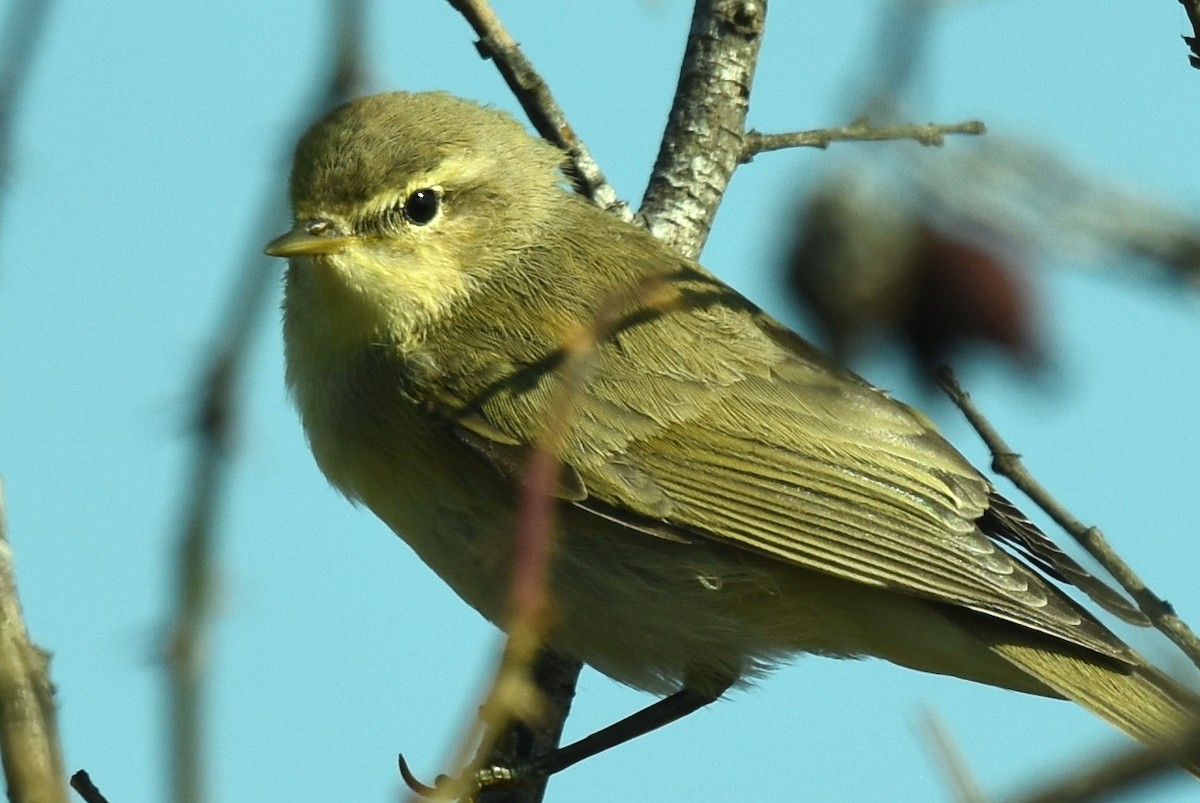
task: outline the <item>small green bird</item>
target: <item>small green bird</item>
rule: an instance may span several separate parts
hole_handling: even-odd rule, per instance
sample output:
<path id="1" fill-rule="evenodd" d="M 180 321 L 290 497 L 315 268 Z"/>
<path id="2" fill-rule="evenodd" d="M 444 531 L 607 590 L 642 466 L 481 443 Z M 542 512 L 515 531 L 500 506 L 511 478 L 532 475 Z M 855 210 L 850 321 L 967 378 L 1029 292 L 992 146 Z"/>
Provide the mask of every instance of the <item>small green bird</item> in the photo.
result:
<path id="1" fill-rule="evenodd" d="M 514 494 L 524 462 L 567 397 L 571 402 L 557 456 L 562 466 L 560 526 L 550 581 L 554 620 L 546 642 L 618 681 L 668 697 L 648 723 L 608 739 L 611 744 L 690 712 L 800 652 L 842 658 L 876 656 L 907 667 L 1077 702 L 1141 741 L 1168 739 L 1200 722 L 1198 697 L 1150 665 L 1049 580 L 1073 584 L 1110 611 L 1138 619 L 1122 598 L 1061 552 L 917 413 L 831 361 L 722 282 L 634 225 L 619 221 L 566 190 L 560 168 L 565 156 L 505 114 L 444 94 L 391 93 L 351 101 L 315 124 L 298 144 L 290 183 L 295 226 L 266 250 L 289 260 L 283 309 L 287 378 L 318 464 L 333 485 L 377 514 L 473 608 L 502 628 L 512 555 Z M 619 307 L 576 387 L 565 393 L 565 343 L 615 303 Z M 602 748 L 593 746 L 534 761 L 535 772 L 549 773 Z"/>

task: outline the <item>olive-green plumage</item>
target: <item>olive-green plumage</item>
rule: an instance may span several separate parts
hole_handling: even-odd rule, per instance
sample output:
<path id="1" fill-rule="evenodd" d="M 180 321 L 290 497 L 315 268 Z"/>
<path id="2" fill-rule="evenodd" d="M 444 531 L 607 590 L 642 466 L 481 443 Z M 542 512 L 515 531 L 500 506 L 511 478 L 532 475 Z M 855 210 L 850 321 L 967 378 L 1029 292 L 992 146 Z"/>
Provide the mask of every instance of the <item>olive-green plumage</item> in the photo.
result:
<path id="1" fill-rule="evenodd" d="M 380 515 L 467 602 L 502 627 L 514 496 L 524 457 L 569 399 L 568 428 L 562 446 L 561 531 L 551 580 L 556 622 L 548 641 L 618 680 L 657 693 L 684 687 L 715 695 L 799 651 L 839 657 L 877 656 L 911 667 L 1027 692 L 1071 698 L 1140 739 L 1163 738 L 1198 720 L 1196 697 L 1156 671 L 1046 577 L 1074 584 L 1107 609 L 1137 619 L 1117 595 L 1056 549 L 917 413 L 829 361 L 701 267 L 567 192 L 558 171 L 562 155 L 503 114 L 444 94 L 392 94 L 359 99 L 332 112 L 303 136 L 290 180 L 296 227 L 268 249 L 289 258 L 284 313 L 287 374 L 317 461 L 334 486 Z M 571 339 L 594 327 L 603 308 L 613 321 L 571 393 L 562 392 Z"/>

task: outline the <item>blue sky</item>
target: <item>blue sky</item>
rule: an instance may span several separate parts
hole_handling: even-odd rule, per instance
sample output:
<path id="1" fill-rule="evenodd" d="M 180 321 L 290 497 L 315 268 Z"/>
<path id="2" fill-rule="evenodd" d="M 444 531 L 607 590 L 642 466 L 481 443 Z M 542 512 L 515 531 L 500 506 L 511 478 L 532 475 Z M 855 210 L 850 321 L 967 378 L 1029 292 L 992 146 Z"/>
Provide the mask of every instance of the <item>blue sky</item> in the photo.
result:
<path id="1" fill-rule="evenodd" d="M 67 763 L 86 768 L 115 802 L 165 798 L 165 688 L 158 658 L 171 589 L 170 563 L 190 451 L 186 431 L 194 378 L 248 247 L 263 194 L 286 180 L 280 145 L 316 77 L 333 26 L 318 2 L 93 4 L 62 0 L 55 7 L 15 132 L 15 161 L 0 223 L 0 462 L 23 602 L 34 639 L 53 653 Z M 254 342 L 219 541 L 218 611 L 210 675 L 210 780 L 214 800 L 392 800 L 396 794 L 395 753 L 402 751 L 425 778 L 436 774 L 475 705 L 500 639 L 368 512 L 350 507 L 318 475 L 284 390 L 277 315 L 271 310 Z M 918 727 L 927 712 L 940 717 L 988 793 L 1013 792 L 1087 754 L 1122 745 L 1121 736 L 1075 707 L 914 673 L 876 661 L 838 662 L 809 657 L 675 725 L 564 772 L 551 783 L 551 799 L 576 801 L 807 799 L 856 801 L 945 799 L 949 795 Z M 1193 288 L 1157 286 L 1079 260 L 1036 263 L 1054 376 L 1036 384 L 993 361 L 971 364 L 961 377 L 1032 469 L 1086 521 L 1098 523 L 1148 580 L 1195 624 L 1200 622 L 1194 499 L 1200 464 L 1200 313 Z M 1195 144 L 1200 74 L 1186 65 L 1184 15 L 1176 2 L 1013 2 L 959 2 L 939 16 L 911 109 L 920 121 L 983 118 L 996 135 L 1017 135 L 1065 151 L 1081 167 L 1152 193 L 1200 217 Z M 639 200 L 673 90 L 691 8 L 683 0 L 532 3 L 496 4 L 623 197 Z M 879 2 L 775 3 L 769 18 L 749 124 L 767 132 L 845 123 L 860 66 L 871 59 Z M 806 323 L 782 304 L 774 271 L 789 237 L 782 227 L 798 193 L 832 169 L 872 157 L 883 146 L 846 145 L 829 150 L 763 155 L 738 172 L 717 220 L 703 263 L 804 332 Z M 375 89 L 441 89 L 515 110 L 492 65 L 477 59 L 468 25 L 442 1 L 426 0 L 373 7 L 370 40 Z M 579 737 L 650 701 L 585 669 L 567 736 Z M 950 439 L 983 466 L 987 456 L 949 406 L 913 391 L 904 371 L 878 358 L 859 368 L 871 380 L 929 407 Z M 1152 659 L 1183 669 L 1163 641 L 1136 632 L 1131 637 Z M 1195 787 L 1179 781 L 1142 800 L 1194 798 Z"/>

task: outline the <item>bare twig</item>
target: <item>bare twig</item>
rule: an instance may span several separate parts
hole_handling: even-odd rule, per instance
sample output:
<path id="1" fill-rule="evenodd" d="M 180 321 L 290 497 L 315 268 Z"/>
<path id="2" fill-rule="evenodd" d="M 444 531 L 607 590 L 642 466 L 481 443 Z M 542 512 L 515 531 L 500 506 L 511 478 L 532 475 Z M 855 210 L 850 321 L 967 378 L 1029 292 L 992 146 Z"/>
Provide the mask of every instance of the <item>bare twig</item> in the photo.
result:
<path id="1" fill-rule="evenodd" d="M 507 637 L 501 660 L 479 711 L 478 724 L 467 730 L 452 766 L 463 767 L 454 777 L 442 776 L 432 789 L 414 779 L 401 758 L 401 772 L 408 787 L 419 796 L 451 801 L 474 792 L 479 781 L 494 777 L 505 781 L 512 763 L 497 746 L 515 722 L 540 722 L 541 737 L 525 749 L 523 758 L 541 756 L 556 747 L 574 690 L 574 676 L 564 676 L 554 653 L 541 648 L 553 615 L 549 578 L 555 535 L 555 511 L 562 467 L 558 458 L 574 417 L 574 408 L 593 366 L 597 350 L 635 311 L 639 314 L 667 312 L 680 301 L 679 292 L 658 277 L 648 277 L 634 286 L 615 293 L 601 304 L 590 324 L 577 330 L 561 344 L 561 385 L 548 407 L 545 426 L 534 453 L 522 473 L 506 628 Z M 546 778 L 522 778 L 520 784 L 486 787 L 476 799 L 490 803 L 523 803 L 542 800 Z M 477 745 L 473 760 L 465 761 L 471 747 Z M 566 659 L 563 665 L 579 667 L 578 660 Z"/>
<path id="2" fill-rule="evenodd" d="M 31 643 L 22 615 L 13 568 L 13 557 L 6 531 L 3 490 L 0 485 L 0 749 L 9 800 L 15 803 L 66 803 L 67 793 L 53 697 L 53 687 L 49 678 L 47 654 Z"/>
<path id="3" fill-rule="evenodd" d="M 201 737 L 202 679 L 210 618 L 211 581 L 213 574 L 213 527 L 232 444 L 240 378 L 251 337 L 260 322 L 275 275 L 261 249 L 286 212 L 282 194 L 272 188 L 251 231 L 247 256 L 237 274 L 237 285 L 217 331 L 216 344 L 200 375 L 196 394 L 201 400 L 193 422 L 196 449 L 187 488 L 176 566 L 176 609 L 168 626 L 164 654 L 170 685 L 171 778 L 173 799 L 179 803 L 199 803 L 205 799 Z M 289 153 L 301 130 L 317 115 L 359 90 L 365 72 L 361 41 L 363 2 L 344 3 L 333 1 L 330 12 L 339 28 L 323 86 L 312 102 L 304 104 L 299 124 L 291 128 L 286 146 Z"/>
<path id="4" fill-rule="evenodd" d="M 626 203 L 620 200 L 581 139 L 577 136 L 544 80 L 525 56 L 486 0 L 449 0 L 451 6 L 461 13 L 480 38 L 476 45 L 481 56 L 492 60 L 540 135 L 566 151 L 571 157 L 569 171 L 578 191 L 599 206 L 628 221 L 632 216 Z"/>
<path id="5" fill-rule="evenodd" d="M 477 727 L 468 728 L 452 766 L 465 768 L 453 778 L 437 786 L 436 799 L 453 800 L 475 793 L 481 768 L 496 763 L 497 746 L 513 723 L 542 721 L 546 712 L 540 690 L 533 681 L 532 669 L 542 645 L 551 614 L 548 594 L 551 553 L 553 548 L 556 496 L 560 467 L 556 456 L 570 416 L 569 408 L 560 415 L 551 415 L 541 443 L 525 468 L 518 498 L 516 536 L 509 590 L 505 646 L 491 684 L 480 707 Z M 541 800 L 546 779 L 522 787 L 500 789 L 487 799 L 508 801 Z M 474 747 L 474 759 L 465 760 Z"/>
<path id="6" fill-rule="evenodd" d="M 763 134 L 755 130 L 747 131 L 740 160 L 744 163 L 748 162 L 760 153 L 787 148 L 802 147 L 826 148 L 834 141 L 866 141 L 913 140 L 923 145 L 941 147 L 947 135 L 981 135 L 987 132 L 983 121 L 971 120 L 952 124 L 902 124 L 874 126 L 864 121 L 859 121 L 843 127 L 774 134 Z"/>
<path id="7" fill-rule="evenodd" d="M 1200 668 L 1200 641 L 1193 632 L 1175 613 L 1171 605 L 1149 589 L 1131 567 L 1117 555 L 1097 527 L 1084 525 L 1051 495 L 1025 468 L 1021 460 L 974 404 L 949 369 L 942 369 L 938 378 L 942 388 L 961 411 L 992 452 L 992 470 L 1009 479 L 1079 543 L 1130 595 L 1154 627 L 1166 635 L 1196 666 Z"/>
<path id="8" fill-rule="evenodd" d="M 767 11 L 767 0 L 697 0 L 673 105 L 657 159 L 639 212 L 651 233 L 688 257 L 696 258 L 704 246 L 720 201 L 742 156 L 746 114 Z"/>
<path id="9" fill-rule="evenodd" d="M 1015 798 L 1011 803 L 1078 803 L 1109 798 L 1115 794 L 1126 793 L 1182 772 L 1179 766 L 1200 754 L 1200 730 L 1192 730 L 1175 739 L 1151 745 L 1141 745 L 1123 750 L 1107 759 L 1067 774 L 1061 774 L 1051 782 L 1031 793 Z M 1187 779 L 1182 783 L 1194 783 L 1195 779 Z"/>
<path id="10" fill-rule="evenodd" d="M 52 3 L 48 0 L 17 0 L 10 8 L 4 27 L 0 53 L 2 57 L 0 64 L 0 189 L 6 187 L 11 177 L 12 153 L 12 131 L 20 95 L 26 85 L 36 47 L 41 41 Z"/>
<path id="11" fill-rule="evenodd" d="M 1200 0 L 1178 0 L 1184 8 L 1193 29 L 1193 35 L 1181 37 L 1190 49 L 1189 62 L 1195 69 L 1200 69 Z"/>

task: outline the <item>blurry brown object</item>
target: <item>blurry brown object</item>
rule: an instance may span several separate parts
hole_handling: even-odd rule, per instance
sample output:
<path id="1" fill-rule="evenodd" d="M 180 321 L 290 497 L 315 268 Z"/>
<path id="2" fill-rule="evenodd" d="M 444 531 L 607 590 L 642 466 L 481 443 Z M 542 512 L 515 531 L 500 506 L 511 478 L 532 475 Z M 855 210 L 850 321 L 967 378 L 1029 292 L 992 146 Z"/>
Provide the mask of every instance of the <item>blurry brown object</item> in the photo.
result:
<path id="1" fill-rule="evenodd" d="M 948 234 L 917 222 L 915 244 L 908 264 L 913 288 L 906 318 L 902 321 L 908 342 L 921 366 L 932 370 L 947 361 L 957 349 L 968 341 L 980 341 L 995 345 L 1004 353 L 1032 364 L 1038 360 L 1039 353 L 1034 296 L 1024 279 L 1024 272 L 1009 262 L 999 249 L 991 249 L 959 234 Z"/>
<path id="2" fill-rule="evenodd" d="M 964 347 L 978 343 L 992 344 L 1005 354 L 1027 364 L 1035 362 L 1040 350 L 1033 294 L 1008 249 L 992 234 L 934 224 L 893 196 L 870 186 L 864 178 L 852 177 L 830 182 L 813 194 L 801 212 L 801 230 L 788 265 L 790 288 L 813 316 L 828 347 L 839 360 L 848 361 L 880 337 L 899 341 L 925 374 L 958 355 Z"/>

